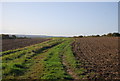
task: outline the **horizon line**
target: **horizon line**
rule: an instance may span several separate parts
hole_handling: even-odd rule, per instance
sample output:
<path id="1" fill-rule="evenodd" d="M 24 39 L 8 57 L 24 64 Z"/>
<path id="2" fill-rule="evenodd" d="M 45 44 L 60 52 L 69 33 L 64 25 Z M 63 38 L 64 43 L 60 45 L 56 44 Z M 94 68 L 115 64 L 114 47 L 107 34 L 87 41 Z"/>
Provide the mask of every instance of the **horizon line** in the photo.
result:
<path id="1" fill-rule="evenodd" d="M 106 32 L 108 33 L 98 34 L 91 34 L 85 35 L 81 34 L 77 35 L 53 35 L 41 34 L 26 34 L 14 33 L 0 33 L 1 34 L 16 35 L 35 35 L 48 36 L 60 36 L 67 37 L 78 36 L 82 36 L 80 35 L 85 36 L 98 35 L 102 35 L 110 33 L 120 33 L 120 32 Z"/>

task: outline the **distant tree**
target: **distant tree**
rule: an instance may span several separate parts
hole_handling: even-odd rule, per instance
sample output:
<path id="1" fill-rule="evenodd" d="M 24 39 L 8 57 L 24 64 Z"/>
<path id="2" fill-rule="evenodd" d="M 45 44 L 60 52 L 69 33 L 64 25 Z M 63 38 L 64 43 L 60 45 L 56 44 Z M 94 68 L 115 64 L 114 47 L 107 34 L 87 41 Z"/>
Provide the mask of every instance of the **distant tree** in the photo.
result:
<path id="1" fill-rule="evenodd" d="M 105 34 L 101 35 L 102 36 L 98 35 L 95 35 L 83 36 L 82 35 L 78 36 L 74 36 L 74 38 L 78 38 L 85 37 L 101 37 L 101 36 L 104 37 L 120 37 L 120 33 L 107 33 L 109 34 Z"/>
<path id="2" fill-rule="evenodd" d="M 100 35 L 95 35 L 95 37 L 100 37 Z"/>
<path id="3" fill-rule="evenodd" d="M 108 33 L 107 36 L 109 37 L 113 36 L 112 33 Z"/>
<path id="4" fill-rule="evenodd" d="M 101 35 L 104 36 L 106 36 L 106 34 Z"/>
<path id="5" fill-rule="evenodd" d="M 78 37 L 82 38 L 80 37 L 84 37 L 81 35 L 79 36 Z"/>
<path id="6" fill-rule="evenodd" d="M 26 39 L 27 37 L 26 36 L 22 37 L 18 37 L 15 35 L 2 34 L 0 34 L 0 38 L 5 39 Z"/>
<path id="7" fill-rule="evenodd" d="M 18 38 L 14 35 L 12 35 L 12 38 L 14 39 Z"/>
<path id="8" fill-rule="evenodd" d="M 2 39 L 9 39 L 9 35 L 5 34 L 2 34 Z"/>
<path id="9" fill-rule="evenodd" d="M 118 33 L 113 33 L 112 35 L 115 37 L 120 37 L 120 34 Z"/>

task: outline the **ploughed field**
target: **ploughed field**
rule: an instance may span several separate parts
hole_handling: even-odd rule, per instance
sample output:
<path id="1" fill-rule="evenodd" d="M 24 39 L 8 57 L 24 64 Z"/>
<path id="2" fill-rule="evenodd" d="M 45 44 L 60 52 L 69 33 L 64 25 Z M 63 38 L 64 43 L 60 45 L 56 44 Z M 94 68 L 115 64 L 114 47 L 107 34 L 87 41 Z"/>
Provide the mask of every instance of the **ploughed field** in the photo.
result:
<path id="1" fill-rule="evenodd" d="M 29 46 L 27 45 L 24 47 L 11 50 L 4 51 L 0 53 L 0 58 L 2 61 L 2 77 L 4 80 L 13 79 L 24 79 L 28 80 L 39 79 L 65 79 L 69 80 L 78 79 L 93 79 L 91 80 L 100 79 L 119 79 L 118 72 L 118 38 L 114 37 L 106 37 L 92 38 L 88 37 L 90 38 L 50 38 L 50 40 L 46 39 L 43 39 L 43 41 L 39 43 L 35 43 Z M 30 41 L 28 40 L 27 40 L 28 42 Z"/>
<path id="2" fill-rule="evenodd" d="M 74 40 L 76 41 L 72 44 L 73 48 L 73 53 L 74 51 L 76 58 L 77 56 L 76 60 L 77 59 L 84 63 L 85 64 L 79 67 L 81 67 L 86 68 L 88 73 L 90 72 L 94 72 L 95 73 L 93 77 L 95 77 L 99 76 L 99 78 L 114 79 L 118 79 L 118 78 L 120 75 L 118 75 L 119 68 L 118 66 L 119 62 L 118 49 L 118 37 L 97 37 L 99 38 L 95 37 L 96 38 L 92 37 L 90 38 L 79 38 Z"/>
<path id="3" fill-rule="evenodd" d="M 2 51 L 5 51 L 19 48 L 31 45 L 43 42 L 47 40 L 50 40 L 48 39 L 44 39 L 40 38 L 42 39 L 3 39 L 2 42 Z"/>

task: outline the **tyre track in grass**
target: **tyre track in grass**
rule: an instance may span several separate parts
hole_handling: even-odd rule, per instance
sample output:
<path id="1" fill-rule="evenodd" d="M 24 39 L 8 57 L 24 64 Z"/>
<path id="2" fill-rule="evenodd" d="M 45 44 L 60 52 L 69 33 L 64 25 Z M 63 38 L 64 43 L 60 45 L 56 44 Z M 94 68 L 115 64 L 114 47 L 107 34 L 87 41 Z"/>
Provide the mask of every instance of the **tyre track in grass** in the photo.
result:
<path id="1" fill-rule="evenodd" d="M 73 78 L 74 79 L 76 80 L 79 79 L 79 76 L 75 73 L 74 72 L 68 65 L 64 58 L 67 58 L 63 56 L 62 58 L 63 60 L 62 61 L 64 62 L 62 62 L 65 67 L 67 73 L 71 75 Z"/>
<path id="2" fill-rule="evenodd" d="M 77 62 L 72 52 L 71 47 L 70 45 L 73 40 L 71 39 L 66 38 L 64 42 L 61 44 L 57 46 L 56 46 L 51 50 L 49 52 L 47 57 L 44 61 L 45 68 L 43 73 L 44 73 L 41 78 L 42 79 L 65 79 L 65 80 L 69 79 L 74 80 L 72 79 L 76 80 L 79 80 L 85 76 L 83 74 L 83 76 L 79 74 L 85 73 L 83 72 L 87 71 L 83 68 L 77 68 Z"/>
<path id="3" fill-rule="evenodd" d="M 39 80 L 42 75 L 44 72 L 44 64 L 43 63 L 46 58 L 47 58 L 48 54 L 48 52 L 56 46 L 62 43 L 61 41 L 60 43 L 58 43 L 54 45 L 53 44 L 51 48 L 46 48 L 48 49 L 43 52 L 45 53 L 40 54 L 42 55 L 37 56 L 32 59 L 32 60 L 36 59 L 35 60 L 32 66 L 30 67 L 29 72 L 26 73 L 25 76 L 18 77 L 20 78 L 24 78 L 27 79 L 25 78 L 30 79 L 35 79 Z"/>
<path id="4" fill-rule="evenodd" d="M 49 51 L 48 54 L 47 58 L 44 60 L 44 66 L 45 64 L 44 68 L 45 68 L 42 76 L 41 79 L 72 79 L 72 77 L 68 74 L 67 73 L 65 70 L 63 63 L 62 65 L 62 60 L 60 56 L 62 54 L 60 54 L 62 51 L 63 50 L 65 41 L 59 45 L 56 46 Z"/>
<path id="5" fill-rule="evenodd" d="M 53 47 L 61 42 L 55 42 L 50 44 L 50 43 L 49 41 L 47 45 L 46 42 L 44 46 L 41 42 L 40 46 L 38 43 L 38 45 L 34 45 L 27 48 L 28 47 L 24 48 L 22 48 L 24 49 L 20 51 L 15 53 L 11 53 L 10 55 L 6 55 L 2 57 L 1 56 L 0 58 L 2 58 L 3 62 L 7 63 L 8 62 L 21 58 L 23 58 L 23 56 L 27 58 L 29 59 L 39 54 L 40 53 L 41 53 L 45 50 L 49 48 Z M 33 54 L 30 54 L 31 53 Z M 26 56 L 24 56 L 24 55 L 25 55 Z"/>
<path id="6" fill-rule="evenodd" d="M 5 47 L 3 49 L 2 52 L 0 52 L 0 58 L 1 56 L 4 56 L 9 54 L 13 54 L 13 53 L 21 51 L 21 50 L 24 50 L 24 48 L 26 48 L 26 47 L 35 46 L 36 45 L 47 41 L 50 41 L 50 39 L 25 39 L 25 40 L 23 39 L 22 41 L 21 39 L 16 39 L 15 41 L 14 39 L 5 39 L 5 40 L 3 40 L 4 41 L 3 43 L 5 44 L 1 45 Z M 26 43 L 28 44 L 29 41 L 29 45 L 26 45 Z M 15 49 L 16 46 L 18 47 Z M 10 47 L 8 45 L 10 44 Z M 22 45 L 21 47 L 20 45 Z M 30 41 L 27 40 L 30 40 Z M 11 49 L 14 48 L 14 49 Z M 27 42 L 25 43 L 25 42 Z M 14 42 L 13 41 L 14 41 Z M 16 41 L 16 42 L 15 42 Z M 20 44 L 19 44 L 20 43 Z M 25 43 L 25 44 L 24 43 Z M 14 45 L 13 45 L 14 44 Z M 7 46 L 8 46 L 8 47 Z M 20 47 L 19 46 L 20 46 Z M 7 48 L 7 49 L 6 48 Z M 6 49 L 6 50 L 5 50 Z"/>
<path id="7" fill-rule="evenodd" d="M 42 52 L 44 50 L 48 48 L 50 48 L 49 44 L 46 44 L 51 42 L 55 40 L 49 40 L 51 41 L 47 41 L 39 44 L 33 45 L 23 48 L 19 49 L 15 49 L 20 51 L 14 52 L 10 52 L 15 50 L 11 50 L 7 51 L 1 53 L 4 55 L 5 53 L 5 56 L 0 57 L 1 59 L 2 57 L 3 62 L 7 62 L 8 61 L 9 62 L 15 59 L 21 58 L 23 56 L 27 54 L 28 56 L 28 53 L 34 52 L 34 56 L 38 54 L 38 52 Z M 54 42 L 53 44 L 55 45 Z M 50 45 L 52 45 L 51 43 Z M 43 45 L 44 44 L 46 45 Z M 7 55 L 7 53 L 8 53 L 8 54 Z M 12 58 L 11 59 L 11 57 L 12 57 Z"/>
<path id="8" fill-rule="evenodd" d="M 14 66 L 16 64 L 16 60 L 20 60 L 20 61 L 17 61 L 17 63 L 20 63 L 16 65 L 23 66 L 23 67 L 26 67 L 26 66 L 28 67 L 26 70 L 24 69 L 25 71 L 24 71 L 24 74 L 27 71 L 28 68 L 30 68 L 32 64 L 34 64 L 35 63 L 36 65 L 40 66 L 38 63 L 40 62 L 40 58 L 42 58 L 44 55 L 43 56 L 41 55 L 42 51 L 44 53 L 44 52 L 47 52 L 47 50 L 61 43 L 61 42 L 64 42 L 60 40 L 59 42 L 58 40 L 54 40 L 53 42 L 55 42 L 53 44 L 51 43 L 50 46 L 45 46 L 45 47 L 43 47 L 44 49 L 41 50 L 41 49 L 37 49 L 37 52 L 35 51 L 35 53 L 34 54 L 32 54 L 29 56 L 29 54 L 28 55 L 29 58 L 25 58 L 25 59 L 21 58 L 22 59 L 22 61 L 20 60 L 20 58 L 19 59 L 16 59 L 14 60 L 15 64 L 12 64 L 12 66 Z M 9 72 L 7 73 L 7 75 L 4 75 L 4 77 L 3 78 L 5 79 L 6 78 L 6 79 L 9 78 L 9 79 L 19 78 L 20 76 L 22 77 L 22 75 L 18 75 L 18 74 L 16 75 L 16 73 L 15 72 L 12 72 L 12 73 L 14 73 L 14 75 L 13 74 L 11 75 L 11 71 L 10 71 L 10 76 L 9 76 Z M 24 70 L 19 67 L 19 68 L 17 67 L 16 71 L 18 71 L 19 70 L 20 71 L 20 68 L 21 70 Z M 10 70 L 12 69 L 10 69 L 11 68 L 11 65 L 10 65 L 10 68 L 9 68 Z M 36 56 L 39 55 L 39 58 Z M 16 68 L 16 67 L 13 67 L 14 70 L 15 70 L 14 68 Z M 40 69 L 37 69 L 40 70 Z M 36 54 L 34 55 L 34 54 Z M 35 58 L 33 59 L 33 58 Z M 8 68 L 7 69 L 8 70 Z M 23 74 L 23 75 L 25 75 Z M 57 41 L 57 42 L 56 41 Z M 49 44 L 48 44 L 49 45 Z M 52 44 L 52 45 L 51 45 Z M 38 45 L 39 46 L 39 45 Z M 36 58 L 35 57 L 36 57 Z M 36 63 L 35 62 L 36 62 Z M 3 71 L 4 72 L 4 71 Z M 8 76 L 8 77 L 7 77 Z"/>
<path id="9" fill-rule="evenodd" d="M 76 58 L 73 53 L 72 48 L 72 46 L 71 45 L 74 40 L 72 39 L 68 39 L 65 43 L 65 45 L 61 53 L 61 56 L 62 62 L 65 67 L 66 72 L 70 75 L 71 75 L 74 80 L 86 80 L 86 74 L 85 74 L 87 70 L 85 68 L 79 67 L 77 67 L 81 65 L 81 62 L 78 60 Z"/>
<path id="10" fill-rule="evenodd" d="M 48 53 L 42 53 L 42 54 L 33 58 L 33 60 L 35 60 L 33 63 L 33 64 L 25 74 L 25 75 L 19 77 L 19 78 L 28 79 L 39 79 L 43 72 L 43 66 L 44 68 L 43 61 L 46 57 L 47 55 L 46 54 Z"/>
<path id="11" fill-rule="evenodd" d="M 85 76 L 81 74 L 85 72 L 85 69 L 83 68 L 78 68 L 77 66 L 81 64 L 76 60 L 71 48 L 71 44 L 73 40 L 70 38 L 63 38 L 59 39 L 54 39 L 54 40 L 51 44 L 50 42 L 46 43 L 48 45 L 42 48 L 42 50 L 40 49 L 35 49 L 34 51 L 30 50 L 34 53 L 32 54 L 31 54 L 26 58 L 25 59 L 20 58 L 13 61 L 16 63 L 17 60 L 17 63 L 21 63 L 16 65 L 20 67 L 18 68 L 17 66 L 17 70 L 21 70 L 18 72 L 24 71 L 24 73 L 19 75 L 14 72 L 11 72 L 13 73 L 5 77 L 7 79 L 26 79 L 31 80 L 36 79 L 40 80 L 41 79 L 50 79 L 48 80 L 52 79 L 73 80 L 73 79 L 75 80 L 79 80 Z M 20 68 L 22 67 L 21 66 L 26 67 L 28 68 L 24 70 Z M 36 48 L 40 46 L 41 45 L 36 45 Z M 12 69 L 16 70 L 16 66 L 15 68 Z M 21 59 L 23 60 L 21 61 L 20 59 Z M 58 42 L 55 42 L 56 41 Z M 34 46 L 33 47 L 34 49 Z M 35 54 L 37 55 L 34 55 Z"/>
<path id="12" fill-rule="evenodd" d="M 66 67 L 64 67 L 67 73 L 73 77 L 73 79 L 78 80 L 76 79 L 81 79 L 79 77 L 69 65 L 67 61 L 66 60 L 66 56 L 64 55 L 66 51 L 67 47 L 66 49 L 66 45 L 63 49 L 64 49 L 61 53 L 62 64 Z"/>

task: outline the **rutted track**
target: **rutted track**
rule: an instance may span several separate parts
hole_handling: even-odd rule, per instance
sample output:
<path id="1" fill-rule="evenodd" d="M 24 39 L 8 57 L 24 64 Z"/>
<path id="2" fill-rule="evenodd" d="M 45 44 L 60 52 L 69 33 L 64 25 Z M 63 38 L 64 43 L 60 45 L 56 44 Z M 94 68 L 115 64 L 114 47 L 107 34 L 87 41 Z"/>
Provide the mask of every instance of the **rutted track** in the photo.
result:
<path id="1" fill-rule="evenodd" d="M 3 62 L 2 60 L 3 76 L 3 78 L 18 78 L 19 76 L 23 76 L 26 71 L 28 71 L 28 70 L 33 63 L 34 65 L 34 61 L 37 61 L 37 59 L 32 59 L 39 55 L 47 51 L 48 49 L 49 47 L 49 49 L 61 43 L 62 42 L 64 41 L 58 39 L 56 40 L 52 40 L 42 43 L 38 44 L 28 47 L 27 47 L 22 50 L 21 51 L 6 55 L 2 57 L 0 59 L 2 58 Z"/>
<path id="2" fill-rule="evenodd" d="M 2 69 L 3 67 L 3 79 L 81 79 L 85 76 L 82 75 L 82 77 L 80 74 L 85 72 L 86 70 L 83 68 L 77 68 L 77 67 L 80 63 L 76 60 L 73 54 L 71 49 L 71 45 L 70 44 L 72 43 L 73 39 L 69 38 L 54 38 L 54 39 L 47 41 L 43 43 L 38 44 L 26 47 L 19 51 L 18 52 L 6 54 L 2 57 L 0 57 L 1 58 L 3 59 L 2 64 L 3 64 Z"/>

